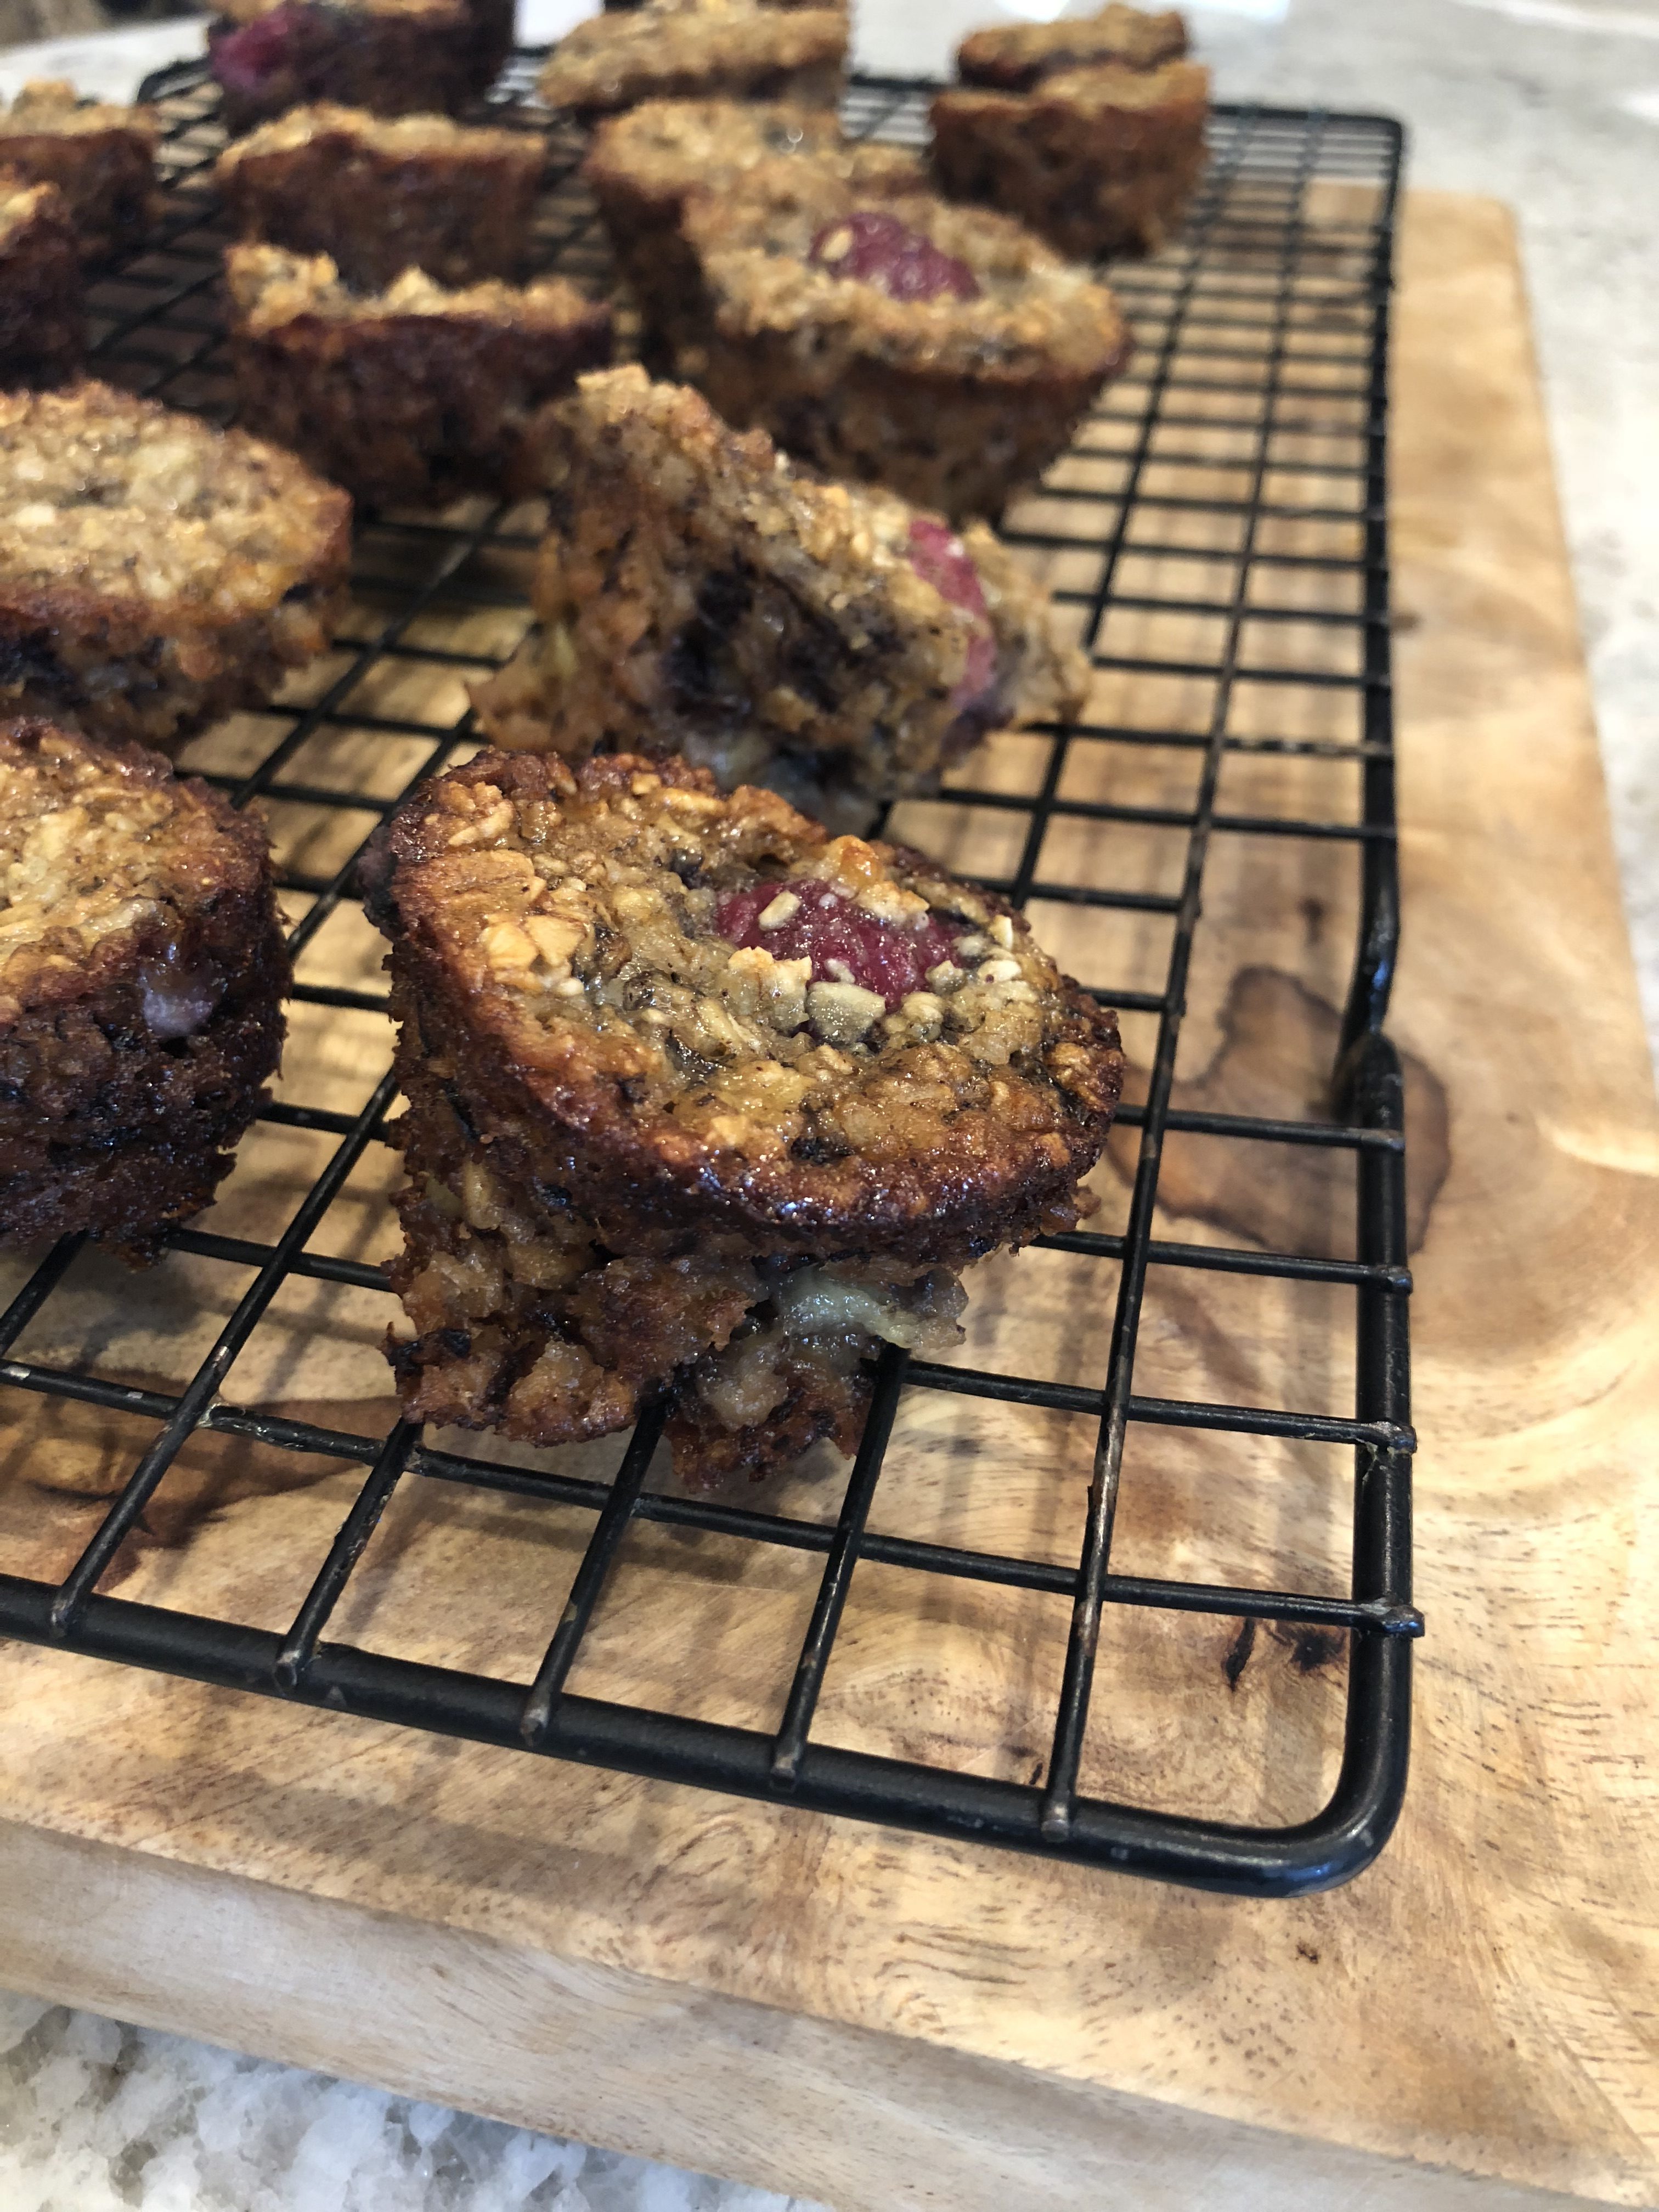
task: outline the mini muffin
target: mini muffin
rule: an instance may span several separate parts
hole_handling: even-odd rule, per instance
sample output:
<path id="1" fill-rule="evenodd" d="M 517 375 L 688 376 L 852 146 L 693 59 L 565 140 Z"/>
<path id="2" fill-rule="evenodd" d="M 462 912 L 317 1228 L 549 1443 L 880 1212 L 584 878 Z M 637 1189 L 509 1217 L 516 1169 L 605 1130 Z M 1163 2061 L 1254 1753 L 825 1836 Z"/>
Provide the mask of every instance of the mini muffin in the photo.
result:
<path id="1" fill-rule="evenodd" d="M 266 701 L 285 673 L 325 650 L 345 597 L 351 503 L 285 451 L 90 381 L 58 392 L 0 395 L 0 714 L 63 720 L 95 738 L 135 738 L 167 750 L 221 715 Z"/>
<path id="2" fill-rule="evenodd" d="M 407 1186 L 399 1200 L 406 1246 L 391 1276 L 416 1334 L 390 1346 L 406 1414 L 552 1444 L 626 1426 L 647 1395 L 668 1394 L 676 1467 L 693 1481 L 774 1468 L 821 1436 L 852 1449 L 868 1389 L 865 1362 L 884 1341 L 932 1353 L 954 1341 L 961 1267 L 989 1250 L 1076 1221 L 1078 1183 L 1100 1154 L 1122 1073 L 1115 1023 L 1042 954 L 1020 917 L 909 852 L 826 834 L 773 794 L 744 787 L 722 799 L 706 774 L 677 760 L 593 759 L 573 773 L 556 757 L 487 753 L 420 789 L 392 821 L 370 901 L 390 939 Z"/>
<path id="3" fill-rule="evenodd" d="M 698 322 L 676 349 L 678 374 L 700 386 L 730 423 L 765 428 L 787 451 L 831 475 L 881 483 L 951 519 L 999 513 L 1012 489 L 1036 476 L 1061 452 L 1103 385 L 1126 365 L 1131 345 L 1113 295 L 1007 217 L 920 195 L 893 195 L 877 203 L 813 163 L 773 161 L 750 170 L 737 197 L 694 196 L 683 212 L 683 232 L 699 272 Z"/>
<path id="4" fill-rule="evenodd" d="M 649 0 L 637 9 L 601 15 L 576 25 L 556 46 L 538 82 L 538 95 L 549 106 L 586 118 L 615 112 L 654 99 L 780 100 L 814 108 L 833 108 L 840 98 L 848 37 L 848 15 L 837 8 L 778 9 L 751 0 Z"/>
<path id="5" fill-rule="evenodd" d="M 693 308 L 698 288 L 697 267 L 680 234 L 686 201 L 696 191 L 727 196 L 757 164 L 783 157 L 811 161 L 873 198 L 928 189 L 927 172 L 916 153 L 898 147 L 847 141 L 834 112 L 783 103 L 653 100 L 599 124 L 581 172 L 597 202 L 617 266 L 635 295 L 651 338 L 665 341 Z"/>
<path id="6" fill-rule="evenodd" d="M 578 372 L 610 358 L 611 313 L 558 278 L 520 289 L 492 282 L 452 292 L 411 268 L 383 293 L 364 299 L 348 291 L 327 257 L 302 258 L 270 246 L 241 246 L 227 254 L 233 361 L 241 421 L 295 450 L 368 504 L 442 502 L 466 491 L 507 492 L 520 481 L 524 432 L 535 409 L 570 387 Z"/>
<path id="7" fill-rule="evenodd" d="M 954 88 L 936 96 L 932 107 L 934 165 L 942 190 L 953 198 L 992 204 L 1020 219 L 1061 251 L 1078 258 L 1155 252 L 1176 229 L 1205 165 L 1210 73 L 1200 65 L 1178 61 L 1149 71 L 1115 66 L 1093 67 L 1047 76 L 1028 94 Z"/>
<path id="8" fill-rule="evenodd" d="M 466 0 L 221 0 L 221 14 L 209 31 L 209 69 L 221 88 L 221 118 L 234 135 L 297 106 L 325 99 L 385 117 L 458 111 L 480 88 L 479 31 Z"/>
<path id="9" fill-rule="evenodd" d="M 656 756 L 678 751 L 712 769 L 720 786 L 763 781 L 847 826 L 865 826 L 878 801 L 927 789 L 989 728 L 1074 712 L 1087 688 L 1087 662 L 1052 635 L 1049 604 L 988 528 L 971 524 L 959 538 L 945 523 L 881 490 L 821 482 L 791 467 L 763 431 L 733 434 L 697 394 L 627 368 L 586 378 L 543 428 L 550 516 L 531 592 L 542 626 L 506 671 L 474 693 L 482 723 L 496 743 L 580 757 L 598 748 Z"/>
<path id="10" fill-rule="evenodd" d="M 1188 33 L 1183 19 L 1178 12 L 1150 13 L 1112 1 L 1093 17 L 1066 17 L 1048 22 L 1006 24 L 973 33 L 962 45 L 956 58 L 962 82 L 1007 91 L 1026 90 L 1052 75 L 1077 68 L 1111 64 L 1146 70 L 1186 55 Z"/>
<path id="11" fill-rule="evenodd" d="M 27 82 L 0 119 L 0 164 L 33 183 L 53 184 L 60 190 L 83 258 L 93 258 L 142 243 L 158 216 L 160 205 L 155 167 L 155 119 L 144 109 L 92 102 L 81 104 L 72 83 L 54 80 Z"/>
<path id="12" fill-rule="evenodd" d="M 84 289 L 78 245 L 63 194 L 55 185 L 29 183 L 15 172 L 0 168 L 0 386 L 51 386 L 78 373 L 85 344 Z"/>
<path id="13" fill-rule="evenodd" d="M 135 1262 L 152 1257 L 164 1231 L 207 1206 L 278 1064 L 290 969 L 272 887 L 269 852 L 261 827 L 198 781 L 178 780 L 158 756 L 136 745 L 105 746 L 39 720 L 0 728 L 0 1242 L 13 1244 L 81 1231 L 112 1243 Z"/>
<path id="14" fill-rule="evenodd" d="M 387 118 L 324 102 L 291 111 L 235 143 L 220 157 L 216 173 L 222 204 L 241 239 L 331 257 L 345 283 L 366 291 L 380 290 L 412 266 L 451 286 L 514 276 L 527 254 L 545 148 L 538 137 L 503 130 L 465 128 L 438 114 Z"/>

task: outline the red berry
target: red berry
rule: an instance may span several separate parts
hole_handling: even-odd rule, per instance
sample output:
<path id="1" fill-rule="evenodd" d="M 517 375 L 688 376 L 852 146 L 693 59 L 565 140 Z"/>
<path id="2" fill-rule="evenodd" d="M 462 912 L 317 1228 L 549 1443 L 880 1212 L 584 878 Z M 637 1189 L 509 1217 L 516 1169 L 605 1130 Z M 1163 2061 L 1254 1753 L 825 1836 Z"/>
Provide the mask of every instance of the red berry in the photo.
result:
<path id="1" fill-rule="evenodd" d="M 300 21 L 301 9 L 283 3 L 213 41 L 210 70 L 223 88 L 248 95 L 256 94 L 289 58 L 294 33 Z"/>
<path id="2" fill-rule="evenodd" d="M 964 674 L 951 695 L 951 703 L 961 712 L 987 702 L 997 673 L 997 646 L 979 575 L 961 539 L 937 518 L 917 515 L 909 522 L 909 560 L 915 570 L 950 603 L 975 617 L 976 629 L 969 641 Z"/>
<path id="3" fill-rule="evenodd" d="M 948 295 L 966 301 L 979 297 L 981 289 L 972 268 L 886 211 L 862 209 L 822 228 L 812 240 L 808 259 L 836 276 L 867 283 L 897 301 L 924 301 Z"/>
<path id="4" fill-rule="evenodd" d="M 906 994 L 924 988 L 928 970 L 952 957 L 957 936 L 930 915 L 918 929 L 884 923 L 860 911 L 845 896 L 811 878 L 785 884 L 767 881 L 723 898 L 718 905 L 715 925 L 719 933 L 738 946 L 762 946 L 778 959 L 810 959 L 813 981 L 850 981 L 880 995 L 890 1010 L 897 1006 Z M 763 930 L 759 916 L 784 892 L 793 893 L 800 902 L 787 921 Z"/>

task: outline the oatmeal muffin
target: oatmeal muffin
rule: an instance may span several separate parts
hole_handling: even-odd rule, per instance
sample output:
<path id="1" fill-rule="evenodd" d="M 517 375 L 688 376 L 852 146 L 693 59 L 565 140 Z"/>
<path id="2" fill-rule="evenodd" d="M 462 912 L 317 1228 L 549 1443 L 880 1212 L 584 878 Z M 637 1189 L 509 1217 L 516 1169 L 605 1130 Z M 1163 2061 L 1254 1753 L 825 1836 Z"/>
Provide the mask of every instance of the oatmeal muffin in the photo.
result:
<path id="1" fill-rule="evenodd" d="M 389 938 L 407 1183 L 399 1200 L 406 1246 L 391 1274 L 414 1333 L 389 1347 L 409 1417 L 493 1428 L 538 1444 L 570 1441 L 626 1426 L 647 1395 L 666 1392 L 677 1468 L 693 1481 L 769 1470 L 823 1436 L 852 1449 L 868 1390 L 865 1362 L 886 1341 L 931 1354 L 954 1342 L 967 1262 L 1077 1219 L 1077 1185 L 1100 1154 L 1122 1070 L 1113 1018 L 1058 973 L 1016 915 L 910 852 L 826 834 L 773 794 L 744 787 L 726 799 L 691 765 L 611 756 L 570 770 L 556 757 L 488 753 L 421 789 L 392 818 L 370 902 Z"/>
<path id="2" fill-rule="evenodd" d="M 917 154 L 900 147 L 848 142 L 833 112 L 782 103 L 653 100 L 599 124 L 582 174 L 593 193 L 619 270 L 635 295 L 652 346 L 665 344 L 694 307 L 699 288 L 696 264 L 681 235 L 681 216 L 693 192 L 729 195 L 756 165 L 781 157 L 810 160 L 873 198 L 928 189 L 928 173 Z"/>
<path id="3" fill-rule="evenodd" d="M 51 386 L 76 374 L 84 351 L 84 289 L 78 245 L 62 192 L 52 184 L 31 184 L 14 171 L 0 168 L 0 386 Z"/>
<path id="4" fill-rule="evenodd" d="M 30 182 L 56 185 L 62 195 L 82 255 L 89 259 L 142 243 L 159 213 L 154 151 L 158 130 L 153 117 L 142 108 L 79 101 L 72 83 L 57 80 L 27 82 L 0 119 L 0 164 Z"/>
<path id="5" fill-rule="evenodd" d="M 518 482 L 523 435 L 533 410 L 570 386 L 577 373 L 610 358 L 611 313 L 556 278 L 518 289 L 494 281 L 453 292 L 410 268 L 384 292 L 364 299 L 348 291 L 328 257 L 300 257 L 268 246 L 232 247 L 227 257 L 232 351 L 240 421 L 296 451 L 365 503 L 440 502 L 471 489 L 502 493 Z"/>
<path id="6" fill-rule="evenodd" d="M 1077 258 L 1154 252 L 1176 228 L 1205 165 L 1205 126 L 1209 104 L 1209 72 L 1194 63 L 1176 62 L 1147 71 L 1117 66 L 1095 67 L 1046 76 L 1030 94 L 954 88 L 938 94 L 932 106 L 934 166 L 943 191 L 953 198 L 992 204 L 1018 217 L 1064 252 Z"/>
<path id="7" fill-rule="evenodd" d="M 480 32 L 467 0 L 221 0 L 221 15 L 209 32 L 209 69 L 221 88 L 221 117 L 228 131 L 234 135 L 297 106 L 325 99 L 385 117 L 458 110 L 481 88 Z"/>
<path id="8" fill-rule="evenodd" d="M 760 4 L 758 0 L 647 0 L 637 9 L 604 15 L 579 24 L 557 45 L 538 82 L 538 95 L 550 107 L 587 118 L 612 113 L 653 99 L 782 100 L 808 107 L 833 109 L 841 94 L 849 27 L 845 10 L 829 7 L 781 9 Z"/>
<path id="9" fill-rule="evenodd" d="M 1130 337 L 1112 294 L 1006 216 L 920 195 L 892 195 L 872 205 L 854 184 L 808 162 L 774 161 L 750 170 L 738 197 L 694 196 L 681 219 L 700 283 L 696 319 L 676 348 L 680 376 L 701 387 L 730 423 L 765 428 L 786 449 L 832 476 L 880 483 L 953 520 L 998 513 L 1014 488 L 1036 477 L 1062 450 L 1102 386 L 1127 363 Z"/>
<path id="10" fill-rule="evenodd" d="M 1112 0 L 1095 16 L 999 26 L 973 33 L 961 45 L 956 59 L 962 82 L 1006 90 L 1026 90 L 1053 74 L 1077 68 L 1111 64 L 1146 70 L 1186 55 L 1188 34 L 1182 17 L 1178 12 L 1148 13 Z"/>
<path id="11" fill-rule="evenodd" d="M 331 257 L 347 284 L 376 291 L 413 266 L 452 286 L 514 276 L 526 255 L 545 149 L 539 137 L 504 130 L 465 128 L 439 114 L 386 118 L 325 102 L 290 111 L 233 144 L 219 160 L 216 173 L 221 201 L 241 239 Z"/>
<path id="12" fill-rule="evenodd" d="M 286 452 L 88 381 L 57 392 L 0 394 L 0 716 L 43 716 L 107 739 L 135 738 L 167 750 L 214 719 L 266 700 L 286 672 L 325 650 L 343 600 L 349 548 L 350 501 Z"/>
<path id="13" fill-rule="evenodd" d="M 152 1257 L 162 1231 L 207 1206 L 278 1064 L 289 970 L 263 830 L 198 781 L 178 780 L 157 756 L 135 744 L 108 747 L 32 720 L 0 728 L 0 1241 L 13 1244 L 80 1231 L 112 1243 L 135 1261 Z"/>
<path id="14" fill-rule="evenodd" d="M 763 431 L 733 434 L 694 391 L 649 380 L 634 366 L 586 378 L 545 425 L 544 480 L 550 485 L 550 521 L 531 592 L 542 625 L 506 670 L 473 694 L 483 725 L 497 744 L 580 757 L 599 748 L 654 756 L 678 751 L 711 769 L 721 787 L 763 781 L 841 824 L 866 827 L 878 801 L 936 787 L 939 773 L 993 727 L 1066 715 L 1079 708 L 1089 681 L 1086 660 L 1053 635 L 1049 604 L 988 528 L 970 524 L 958 538 L 944 521 L 877 489 L 823 483 L 793 468 Z"/>

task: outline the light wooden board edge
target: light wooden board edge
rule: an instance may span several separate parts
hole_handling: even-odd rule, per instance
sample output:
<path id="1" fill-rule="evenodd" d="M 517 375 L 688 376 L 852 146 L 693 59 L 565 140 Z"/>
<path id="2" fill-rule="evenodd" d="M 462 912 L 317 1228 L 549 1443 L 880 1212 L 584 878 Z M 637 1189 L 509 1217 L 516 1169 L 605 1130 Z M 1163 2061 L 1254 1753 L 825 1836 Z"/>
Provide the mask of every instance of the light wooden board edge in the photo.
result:
<path id="1" fill-rule="evenodd" d="M 811 2194 L 842 2212 L 936 2207 L 973 2212 L 1124 2204 L 1138 2212 L 1179 2212 L 1219 2199 L 1233 2212 L 1547 2212 L 1584 2201 L 1347 2150 L 916 2042 L 803 2018 L 606 1967 L 575 1966 L 489 1939 L 0 1822 L 0 1954 L 7 1979 L 28 1992 L 529 2126 L 780 2191 Z M 68 1921 L 82 1931 L 72 1958 L 39 1932 Z"/>

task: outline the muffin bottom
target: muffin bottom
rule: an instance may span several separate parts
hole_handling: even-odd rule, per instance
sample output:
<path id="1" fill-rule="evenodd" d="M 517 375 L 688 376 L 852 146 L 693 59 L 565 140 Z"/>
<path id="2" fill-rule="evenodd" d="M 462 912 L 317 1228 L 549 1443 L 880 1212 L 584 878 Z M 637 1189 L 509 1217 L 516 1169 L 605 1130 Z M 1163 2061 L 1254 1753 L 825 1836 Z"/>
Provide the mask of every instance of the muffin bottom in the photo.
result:
<path id="1" fill-rule="evenodd" d="M 1099 374 L 1057 373 L 998 384 L 988 379 L 872 360 L 854 361 L 830 384 L 788 333 L 763 332 L 730 339 L 716 331 L 682 350 L 678 366 L 727 422 L 738 428 L 763 427 L 789 453 L 831 477 L 884 484 L 917 506 L 937 510 L 955 522 L 999 514 L 1016 489 L 1036 478 L 1066 447 L 1103 380 Z"/>

